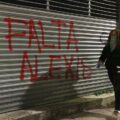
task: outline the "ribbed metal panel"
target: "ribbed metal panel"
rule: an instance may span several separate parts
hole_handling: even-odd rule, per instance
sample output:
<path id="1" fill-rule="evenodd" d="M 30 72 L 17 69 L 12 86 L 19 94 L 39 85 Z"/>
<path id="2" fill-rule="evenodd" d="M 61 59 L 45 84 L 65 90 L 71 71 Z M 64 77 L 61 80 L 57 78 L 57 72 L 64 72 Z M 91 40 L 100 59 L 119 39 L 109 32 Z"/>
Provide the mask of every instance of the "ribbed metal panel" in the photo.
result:
<path id="1" fill-rule="evenodd" d="M 39 0 L 41 1 L 37 0 L 16 0 L 12 1 L 4 0 L 0 0 L 0 2 L 1 2 L 11 5 L 15 5 L 20 7 L 22 6 L 31 8 L 47 10 L 57 12 L 70 14 L 74 15 L 91 16 L 110 19 L 116 19 L 117 17 L 117 7 L 119 0 L 114 0 L 116 1 L 110 0 L 63 0 L 65 1 L 57 0 Z"/>
<path id="2" fill-rule="evenodd" d="M 110 18 L 115 19 L 117 18 L 117 1 L 109 0 L 91 0 L 91 16 L 95 16 L 105 18 L 109 19 L 108 18 L 112 19 Z"/>
<path id="3" fill-rule="evenodd" d="M 97 90 L 103 90 L 101 89 L 112 88 L 108 78 L 106 70 L 103 66 L 100 70 L 96 69 L 96 64 L 101 53 L 102 48 L 104 47 L 104 43 L 107 39 L 109 31 L 116 27 L 116 21 L 108 19 L 100 19 L 89 17 L 83 17 L 58 13 L 32 9 L 19 8 L 14 6 L 0 4 L 0 52 L 0 113 L 19 109 L 23 107 L 38 106 L 48 106 L 52 104 L 56 104 L 59 102 L 70 99 L 70 98 L 92 93 Z M 32 42 L 32 46 L 28 47 L 29 40 L 28 33 L 28 26 L 25 26 L 24 23 L 20 23 L 20 21 L 13 21 L 12 26 L 12 34 L 16 33 L 27 32 L 25 37 L 12 36 L 12 43 L 11 43 L 13 50 L 11 51 L 6 37 L 10 31 L 8 29 L 8 25 L 4 18 L 9 18 L 17 20 L 24 20 L 29 21 L 31 18 L 34 22 L 37 34 L 40 41 L 40 47 L 42 44 L 42 34 L 39 26 L 38 25 L 38 21 L 41 20 L 44 30 L 44 34 L 45 44 L 51 44 L 58 46 L 58 38 L 60 41 L 61 48 L 55 47 L 57 48 L 45 48 L 41 47 L 42 51 L 39 54 L 37 44 L 35 36 Z M 38 63 L 38 74 L 40 78 L 35 81 L 31 81 L 31 77 L 30 70 L 25 70 L 25 75 L 23 80 L 20 80 L 21 70 L 23 55 L 24 51 L 27 51 L 29 60 L 24 63 L 27 68 L 30 61 L 30 63 L 34 72 L 35 72 L 35 60 L 37 55 Z M 58 36 L 58 28 L 56 24 L 52 24 L 51 20 L 61 20 L 66 23 L 61 26 L 60 38 Z M 72 38 L 76 38 L 78 40 L 77 45 L 71 42 L 69 48 L 67 43 L 68 36 L 72 30 L 71 34 Z M 53 64 L 54 67 L 59 67 L 62 69 L 53 70 L 51 74 L 50 63 Z M 58 59 L 54 59 L 51 63 L 50 55 L 58 56 Z M 73 77 L 72 73 L 79 74 L 79 78 Z M 70 30 L 70 23 L 74 23 L 72 28 Z M 57 78 L 55 77 L 61 74 L 61 78 Z M 78 51 L 76 51 L 76 46 L 78 47 Z M 68 67 L 70 64 L 71 68 Z M 73 60 L 71 59 L 73 55 Z M 68 62 L 69 65 L 66 65 Z"/>
<path id="4" fill-rule="evenodd" d="M 33 8 L 33 7 L 41 9 L 47 9 L 47 1 L 49 0 L 8 0 L 10 1 L 6 0 L 0 0 L 1 3 L 12 5 L 21 6 L 26 6 L 27 7 L 28 6 Z"/>
<path id="5" fill-rule="evenodd" d="M 67 0 L 63 1 L 59 0 L 51 0 L 50 3 L 50 10 L 52 10 L 62 12 L 72 14 L 70 13 L 75 14 L 77 14 L 82 15 L 80 14 L 84 15 L 88 15 L 89 7 L 88 8 L 89 4 L 88 5 L 89 1 L 90 0 L 80 0 L 82 1 L 78 0 Z"/>

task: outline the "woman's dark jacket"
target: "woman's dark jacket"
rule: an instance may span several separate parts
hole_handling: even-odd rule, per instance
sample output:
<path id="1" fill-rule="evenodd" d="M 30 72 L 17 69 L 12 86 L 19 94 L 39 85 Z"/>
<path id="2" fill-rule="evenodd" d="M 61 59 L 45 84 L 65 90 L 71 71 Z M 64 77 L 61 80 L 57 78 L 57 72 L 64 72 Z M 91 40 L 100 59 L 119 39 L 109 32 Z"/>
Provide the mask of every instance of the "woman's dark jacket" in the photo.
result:
<path id="1" fill-rule="evenodd" d="M 100 60 L 104 63 L 105 61 L 105 65 L 108 70 L 112 69 L 116 69 L 116 66 L 119 65 L 120 67 L 120 48 L 118 48 L 116 47 L 111 53 L 110 46 L 110 45 L 111 44 L 107 43 L 103 50 L 101 55 L 99 59 Z"/>

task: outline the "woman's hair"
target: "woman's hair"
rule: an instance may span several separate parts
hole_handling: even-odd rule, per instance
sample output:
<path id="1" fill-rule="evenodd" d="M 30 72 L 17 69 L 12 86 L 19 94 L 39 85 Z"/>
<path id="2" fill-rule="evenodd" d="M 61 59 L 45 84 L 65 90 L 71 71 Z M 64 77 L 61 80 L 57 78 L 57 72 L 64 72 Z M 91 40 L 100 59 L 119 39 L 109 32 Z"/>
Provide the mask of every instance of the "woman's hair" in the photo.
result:
<path id="1" fill-rule="evenodd" d="M 110 41 L 113 33 L 113 31 L 116 36 L 116 40 L 117 38 L 116 42 L 116 46 L 119 47 L 120 47 L 120 30 L 119 29 L 115 29 L 113 30 L 109 33 L 108 42 L 110 42 Z"/>

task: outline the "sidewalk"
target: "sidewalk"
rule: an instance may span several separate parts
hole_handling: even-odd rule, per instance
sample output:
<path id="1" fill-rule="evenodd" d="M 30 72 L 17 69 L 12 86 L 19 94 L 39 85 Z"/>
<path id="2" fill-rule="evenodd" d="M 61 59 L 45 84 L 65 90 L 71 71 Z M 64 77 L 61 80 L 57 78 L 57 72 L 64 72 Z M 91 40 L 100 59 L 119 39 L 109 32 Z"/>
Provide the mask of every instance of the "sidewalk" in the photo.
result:
<path id="1" fill-rule="evenodd" d="M 59 120 L 117 120 L 114 118 L 116 118 L 113 114 L 114 109 L 112 108 L 106 108 L 104 109 L 96 109 L 85 111 L 81 113 L 79 113 L 67 116 L 64 118 Z"/>
<path id="2" fill-rule="evenodd" d="M 115 118 L 112 113 L 114 109 L 110 106 L 113 106 L 114 98 L 114 94 L 112 93 L 107 93 L 97 96 L 95 95 L 91 95 L 80 97 L 65 101 L 58 105 L 53 105 L 45 109 L 41 109 L 40 107 L 27 110 L 20 110 L 6 113 L 2 114 L 0 114 L 0 120 L 115 120 Z"/>

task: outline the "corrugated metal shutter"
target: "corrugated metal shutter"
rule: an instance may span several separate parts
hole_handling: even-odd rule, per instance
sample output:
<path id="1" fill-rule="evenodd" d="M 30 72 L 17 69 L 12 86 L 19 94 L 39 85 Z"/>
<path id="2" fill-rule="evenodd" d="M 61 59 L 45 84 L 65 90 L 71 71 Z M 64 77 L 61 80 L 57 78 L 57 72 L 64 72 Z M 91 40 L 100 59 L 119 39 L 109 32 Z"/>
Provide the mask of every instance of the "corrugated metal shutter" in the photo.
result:
<path id="1" fill-rule="evenodd" d="M 117 17 L 117 2 L 112 0 L 91 0 L 91 16 L 100 17 L 110 19 L 116 19 Z"/>
<path id="2" fill-rule="evenodd" d="M 77 16 L 58 13 L 41 10 L 30 9 L 24 8 L 20 8 L 10 5 L 5 5 L 1 3 L 0 6 L 0 45 L 0 109 L 0 113 L 19 109 L 24 107 L 37 106 L 46 106 L 58 104 L 58 103 L 68 99 L 86 94 L 90 94 L 97 90 L 103 90 L 101 89 L 112 88 L 108 78 L 106 70 L 103 65 L 102 69 L 97 70 L 95 66 L 104 45 L 104 41 L 106 41 L 110 30 L 116 27 L 116 20 L 107 19 L 99 19 L 97 18 Z M 38 72 L 39 80 L 31 80 L 31 75 L 36 73 Z M 40 42 L 39 44 L 42 51 L 38 52 L 38 47 L 36 33 Z M 58 23 L 61 23 L 61 29 L 58 29 Z M 33 28 L 29 34 L 29 29 L 31 27 Z M 33 42 L 28 41 L 31 37 Z M 7 23 L 9 22 L 13 21 L 11 25 Z M 46 44 L 53 45 L 51 46 L 45 46 Z M 24 79 L 22 74 L 24 70 Z M 32 79 L 36 79 L 33 75 Z M 28 23 L 25 23 L 29 21 L 30 27 Z M 33 26 L 32 20 L 35 26 Z M 43 37 L 45 41 L 42 41 Z M 21 69 L 21 67 L 26 69 Z"/>
<path id="3" fill-rule="evenodd" d="M 66 13 L 76 15 L 89 16 L 87 15 L 91 16 L 103 18 L 112 19 L 116 19 L 117 15 L 117 8 L 119 0 L 118 1 L 108 0 L 67 0 L 63 1 L 59 0 L 39 0 L 41 1 L 35 0 L 16 0 L 12 1 L 4 0 L 0 0 L 0 1 L 4 3 L 12 5 L 11 4 L 18 6 L 18 5 L 20 6 L 36 8 L 37 10 L 37 8 L 45 10 L 45 9 L 48 10 L 56 12 Z"/>
<path id="4" fill-rule="evenodd" d="M 61 2 L 60 0 L 51 0 L 50 3 L 50 10 L 62 12 L 71 14 L 84 15 L 88 15 L 89 7 L 88 6 L 89 0 L 83 0 L 85 1 L 81 0 L 82 1 L 78 0 L 66 0 Z"/>
<path id="5" fill-rule="evenodd" d="M 47 7 L 47 1 L 49 0 L 39 0 L 41 1 L 35 0 L 10 0 L 12 1 L 8 0 L 10 1 L 6 0 L 0 0 L 0 2 L 6 4 L 20 6 L 18 7 L 23 6 L 21 7 L 25 6 L 23 7 L 28 7 L 31 8 L 29 7 L 34 8 L 44 9 L 44 11 Z"/>

